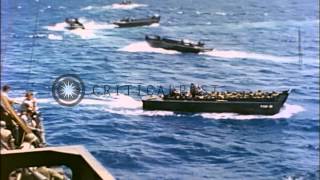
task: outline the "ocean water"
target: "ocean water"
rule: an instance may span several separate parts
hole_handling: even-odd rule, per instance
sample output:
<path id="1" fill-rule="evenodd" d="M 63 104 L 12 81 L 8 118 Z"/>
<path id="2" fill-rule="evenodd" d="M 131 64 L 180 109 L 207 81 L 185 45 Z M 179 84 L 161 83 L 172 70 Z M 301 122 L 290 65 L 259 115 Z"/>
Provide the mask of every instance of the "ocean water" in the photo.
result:
<path id="1" fill-rule="evenodd" d="M 36 92 L 44 119 L 47 140 L 50 145 L 67 145 L 82 144 L 118 179 L 315 179 L 319 178 L 319 5 L 317 0 L 302 1 L 294 0 L 269 1 L 245 0 L 234 1 L 227 0 L 161 0 L 136 0 L 134 5 L 122 6 L 115 1 L 100 0 L 64 1 L 32 0 L 28 1 L 16 0 L 3 0 L 1 4 L 1 84 L 10 84 L 13 89 L 11 96 L 16 97 L 22 96 L 25 90 L 30 89 Z M 220 90 L 270 90 L 293 89 L 286 104 L 279 114 L 272 116 L 248 116 L 229 113 L 205 113 L 193 114 L 162 111 L 143 111 L 139 96 L 125 94 L 95 97 L 91 93 L 94 85 L 171 85 L 188 84 L 192 82 L 205 85 L 218 85 Z M 58 76 L 71 73 L 79 75 L 85 83 L 86 95 L 80 104 L 74 107 L 64 107 L 56 103 L 51 96 L 51 84 Z M 200 54 L 185 54 L 150 47 L 144 40 L 145 34 L 157 34 L 170 37 L 201 40 L 214 51 Z M 154 14 L 161 14 L 161 22 L 150 26 L 126 29 L 118 29 L 110 22 L 126 17 L 143 17 Z M 83 30 L 67 31 L 63 20 L 67 17 L 79 17 L 87 28 Z M 298 28 L 301 28 L 303 63 L 298 60 Z"/>

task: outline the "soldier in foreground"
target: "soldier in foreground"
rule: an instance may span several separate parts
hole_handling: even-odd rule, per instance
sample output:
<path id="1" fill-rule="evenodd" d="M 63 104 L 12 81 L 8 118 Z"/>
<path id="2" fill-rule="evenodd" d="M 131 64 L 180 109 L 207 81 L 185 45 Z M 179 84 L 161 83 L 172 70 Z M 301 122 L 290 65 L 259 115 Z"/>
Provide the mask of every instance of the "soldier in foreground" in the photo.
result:
<path id="1" fill-rule="evenodd" d="M 1 100 L 0 113 L 1 117 L 0 122 L 1 127 L 0 131 L 1 139 L 1 151 L 8 151 L 16 149 L 30 149 L 37 148 L 41 147 L 42 141 L 40 136 L 35 135 L 33 131 L 29 126 L 16 112 L 13 108 L 11 104 L 12 103 L 5 93 L 9 91 L 6 88 L 2 88 L 2 90 L 6 90 L 8 91 L 1 91 Z M 45 167 L 37 167 L 21 168 L 17 169 L 10 174 L 10 180 L 31 179 L 45 179 L 62 180 L 67 179 L 63 172 L 60 172 L 54 169 Z M 28 107 L 30 115 L 34 113 L 36 106 Z M 33 102 L 29 93 L 26 100 Z"/>

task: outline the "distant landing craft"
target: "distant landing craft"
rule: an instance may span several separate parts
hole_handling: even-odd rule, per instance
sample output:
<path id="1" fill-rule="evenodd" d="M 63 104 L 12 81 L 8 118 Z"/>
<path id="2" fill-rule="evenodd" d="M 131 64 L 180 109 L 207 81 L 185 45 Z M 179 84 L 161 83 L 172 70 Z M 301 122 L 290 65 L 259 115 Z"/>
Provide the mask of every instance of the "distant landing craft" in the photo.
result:
<path id="1" fill-rule="evenodd" d="M 121 2 L 118 4 L 125 5 L 129 5 L 134 3 L 130 0 L 125 0 Z"/>
<path id="2" fill-rule="evenodd" d="M 159 23 L 160 19 L 160 17 L 159 15 L 155 15 L 149 18 L 139 19 L 128 18 L 122 19 L 118 21 L 112 23 L 122 28 L 129 27 L 145 26 L 150 25 L 155 23 Z"/>
<path id="3" fill-rule="evenodd" d="M 81 29 L 85 29 L 85 28 L 83 24 L 79 22 L 78 18 L 67 18 L 66 17 L 65 22 L 69 25 L 65 28 L 70 30 Z"/>

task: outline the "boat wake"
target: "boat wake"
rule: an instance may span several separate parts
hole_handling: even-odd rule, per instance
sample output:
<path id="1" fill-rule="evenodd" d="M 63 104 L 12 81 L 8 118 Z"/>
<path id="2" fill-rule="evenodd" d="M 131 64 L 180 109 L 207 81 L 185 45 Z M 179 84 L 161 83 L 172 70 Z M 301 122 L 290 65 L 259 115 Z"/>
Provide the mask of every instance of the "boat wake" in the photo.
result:
<path id="1" fill-rule="evenodd" d="M 84 8 L 80 9 L 83 10 L 96 10 L 100 11 L 113 9 L 116 10 L 118 9 L 123 10 L 129 10 L 142 7 L 146 7 L 148 5 L 144 4 L 133 3 L 131 4 L 122 4 L 114 3 L 116 4 L 101 6 L 88 6 Z"/>
<path id="2" fill-rule="evenodd" d="M 200 53 L 200 55 L 210 56 L 215 57 L 231 59 L 237 58 L 244 59 L 245 59 L 267 60 L 277 62 L 292 63 L 297 62 L 297 57 L 284 57 L 272 55 L 264 54 L 249 52 L 242 51 L 228 50 L 216 50 L 216 49 L 211 51 Z M 180 52 L 172 50 L 168 50 L 160 48 L 155 48 L 151 47 L 148 43 L 143 41 L 144 42 L 136 42 L 124 47 L 120 49 L 120 51 L 135 52 L 144 52 L 153 53 L 172 54 L 180 54 Z"/>
<path id="3" fill-rule="evenodd" d="M 174 115 L 174 113 L 169 111 L 144 111 L 142 108 L 142 102 L 131 97 L 123 94 L 111 94 L 111 95 L 100 97 L 95 96 L 95 98 L 85 99 L 81 101 L 80 105 L 103 105 L 103 110 L 109 113 L 116 114 L 131 116 L 170 116 Z"/>
<path id="4" fill-rule="evenodd" d="M 64 22 L 58 23 L 54 25 L 50 26 L 46 26 L 45 28 L 50 31 L 59 31 L 64 32 L 67 34 L 69 33 L 80 36 L 83 39 L 88 39 L 97 38 L 97 31 L 101 30 L 112 29 L 117 27 L 116 25 L 112 24 L 105 23 L 92 21 L 93 20 L 88 20 L 84 18 L 80 18 L 79 21 L 84 25 L 85 29 L 81 29 L 69 30 L 65 28 L 68 27 L 68 24 Z"/>
<path id="5" fill-rule="evenodd" d="M 221 119 L 228 119 L 243 120 L 262 119 L 286 119 L 291 117 L 296 114 L 301 112 L 304 111 L 304 108 L 298 105 L 284 104 L 284 106 L 280 111 L 279 113 L 271 116 L 261 115 L 242 115 L 234 113 L 204 113 L 198 114 L 202 117 L 208 119 L 216 119 L 214 120 Z"/>
<path id="6" fill-rule="evenodd" d="M 159 27 L 160 25 L 160 23 L 154 23 L 150 25 L 148 26 L 150 27 Z"/>
<path id="7" fill-rule="evenodd" d="M 190 114 L 181 113 L 177 113 L 170 111 L 147 111 L 142 109 L 142 102 L 131 97 L 127 95 L 121 94 L 110 94 L 112 95 L 100 96 L 90 96 L 82 100 L 77 106 L 88 109 L 97 110 L 102 110 L 109 113 L 130 116 L 174 116 L 178 117 L 185 116 L 190 116 Z M 224 120 L 228 119 L 233 120 L 243 120 L 266 119 L 285 119 L 289 118 L 298 113 L 304 111 L 304 108 L 298 105 L 284 104 L 284 106 L 279 113 L 271 116 L 261 115 L 242 115 L 234 113 L 199 113 L 191 115 L 194 117 L 199 117 L 207 119 L 220 120 Z M 52 99 L 46 98 L 39 98 L 38 101 L 39 104 L 53 104 L 58 105 L 58 103 Z M 23 98 L 15 98 L 15 101 L 22 103 Z"/>
<path id="8" fill-rule="evenodd" d="M 153 53 L 170 54 L 179 54 L 179 52 L 171 50 L 167 50 L 160 48 L 154 48 L 150 46 L 147 42 L 143 41 L 144 42 L 138 42 L 130 44 L 129 45 L 124 47 L 118 50 L 121 50 L 119 51 L 134 52 L 144 52 Z"/>
<path id="9" fill-rule="evenodd" d="M 264 54 L 249 52 L 242 51 L 226 50 L 213 50 L 208 52 L 200 53 L 200 54 L 214 57 L 227 58 L 236 58 L 249 59 L 264 60 L 268 60 L 276 62 L 297 62 L 297 57 L 284 57 L 272 55 Z"/>

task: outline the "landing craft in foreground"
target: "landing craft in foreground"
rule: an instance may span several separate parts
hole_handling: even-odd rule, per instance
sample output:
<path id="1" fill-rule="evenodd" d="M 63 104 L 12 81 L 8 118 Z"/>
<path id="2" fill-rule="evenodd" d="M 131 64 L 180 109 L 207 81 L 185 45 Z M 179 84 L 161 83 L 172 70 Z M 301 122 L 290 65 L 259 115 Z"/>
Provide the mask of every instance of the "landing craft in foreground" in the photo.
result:
<path id="1" fill-rule="evenodd" d="M 175 50 L 175 51 L 191 53 L 196 53 L 205 52 L 213 50 L 213 49 L 204 47 L 205 44 L 204 43 L 199 41 L 198 43 L 193 42 L 188 40 L 177 40 L 166 38 L 161 38 L 161 37 L 156 35 L 152 36 L 147 35 L 146 34 L 145 39 L 152 47 L 157 48 L 161 48 L 169 50 Z"/>
<path id="2" fill-rule="evenodd" d="M 67 18 L 66 17 L 65 22 L 69 25 L 65 28 L 70 30 L 81 29 L 85 29 L 85 28 L 83 24 L 79 22 L 78 18 Z"/>
<path id="3" fill-rule="evenodd" d="M 125 18 L 118 21 L 112 23 L 122 28 L 127 27 L 146 26 L 149 25 L 156 23 L 159 23 L 160 19 L 160 16 L 156 15 L 153 16 L 149 18 L 137 19 L 129 18 Z"/>
<path id="4" fill-rule="evenodd" d="M 143 109 L 148 110 L 161 110 L 181 112 L 208 112 L 221 113 L 226 112 L 230 113 L 247 114 L 273 115 L 278 113 L 288 97 L 290 90 L 278 92 L 264 92 L 260 91 L 254 92 L 214 92 L 203 94 L 196 95 L 192 95 L 189 93 L 184 94 L 182 93 L 171 93 L 170 95 L 160 96 L 147 96 L 142 98 L 143 105 Z"/>

